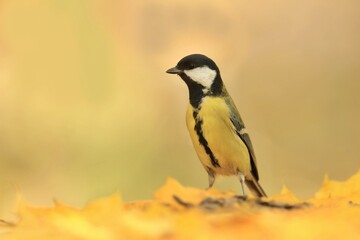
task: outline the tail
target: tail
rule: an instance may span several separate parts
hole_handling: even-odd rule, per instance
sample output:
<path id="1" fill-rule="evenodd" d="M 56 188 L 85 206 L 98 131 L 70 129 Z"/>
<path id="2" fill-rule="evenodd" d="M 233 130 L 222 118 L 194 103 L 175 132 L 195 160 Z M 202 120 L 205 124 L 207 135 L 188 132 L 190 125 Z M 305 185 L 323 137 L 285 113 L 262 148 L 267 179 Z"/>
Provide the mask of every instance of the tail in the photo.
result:
<path id="1" fill-rule="evenodd" d="M 250 176 L 246 176 L 245 181 L 246 184 L 249 189 L 254 196 L 259 197 L 267 197 L 266 193 L 265 192 L 257 180 L 251 175 Z"/>

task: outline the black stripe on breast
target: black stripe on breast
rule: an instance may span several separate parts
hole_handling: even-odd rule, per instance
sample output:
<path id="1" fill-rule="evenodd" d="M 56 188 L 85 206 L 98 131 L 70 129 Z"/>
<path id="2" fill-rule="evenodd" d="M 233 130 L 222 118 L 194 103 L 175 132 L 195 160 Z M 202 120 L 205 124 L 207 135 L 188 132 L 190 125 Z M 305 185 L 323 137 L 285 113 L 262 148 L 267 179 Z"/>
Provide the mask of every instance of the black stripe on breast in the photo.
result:
<path id="1" fill-rule="evenodd" d="M 203 123 L 202 119 L 197 118 L 198 112 L 200 109 L 196 110 L 198 111 L 193 111 L 193 117 L 195 120 L 195 125 L 194 130 L 195 130 L 197 134 L 199 139 L 199 143 L 204 147 L 205 151 L 210 158 L 211 162 L 211 164 L 215 167 L 220 167 L 220 165 L 218 161 L 215 157 L 213 153 L 210 148 L 209 149 L 208 143 L 203 134 L 202 127 L 202 123 Z"/>

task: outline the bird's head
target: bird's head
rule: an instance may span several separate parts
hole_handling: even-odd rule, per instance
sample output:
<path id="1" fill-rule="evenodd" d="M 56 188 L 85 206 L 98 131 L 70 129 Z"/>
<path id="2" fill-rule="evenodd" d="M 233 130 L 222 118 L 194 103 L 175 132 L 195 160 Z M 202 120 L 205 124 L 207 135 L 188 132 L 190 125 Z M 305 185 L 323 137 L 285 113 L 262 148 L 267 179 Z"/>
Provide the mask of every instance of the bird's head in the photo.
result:
<path id="1" fill-rule="evenodd" d="M 203 94 L 217 94 L 221 93 L 222 87 L 222 82 L 219 69 L 213 60 L 204 55 L 200 54 L 193 54 L 185 57 L 180 60 L 176 66 L 167 70 L 166 73 L 173 74 L 178 74 L 185 82 L 189 86 L 190 96 L 192 91 L 197 91 L 200 89 Z"/>

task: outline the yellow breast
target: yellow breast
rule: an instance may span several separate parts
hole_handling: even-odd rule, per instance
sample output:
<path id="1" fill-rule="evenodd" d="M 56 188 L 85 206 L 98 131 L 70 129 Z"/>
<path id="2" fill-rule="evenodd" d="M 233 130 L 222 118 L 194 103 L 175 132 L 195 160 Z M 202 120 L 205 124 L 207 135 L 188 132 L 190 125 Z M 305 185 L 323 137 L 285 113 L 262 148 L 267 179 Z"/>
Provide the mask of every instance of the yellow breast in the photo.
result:
<path id="1" fill-rule="evenodd" d="M 205 147 L 199 142 L 199 133 L 194 129 L 196 122 L 193 112 L 194 112 L 194 108 L 189 104 L 187 111 L 186 118 L 187 126 L 196 152 L 204 167 L 211 168 L 215 173 L 223 175 L 233 175 L 240 171 L 246 176 L 250 171 L 250 156 L 247 147 L 237 134 L 229 117 L 231 112 L 223 98 L 215 97 L 205 97 L 200 106 L 200 110 L 195 114 L 198 121 L 201 120 L 201 129 L 203 137 L 205 138 L 209 148 L 218 162 L 220 167 L 214 165 L 211 161 L 209 153 L 205 151 Z"/>

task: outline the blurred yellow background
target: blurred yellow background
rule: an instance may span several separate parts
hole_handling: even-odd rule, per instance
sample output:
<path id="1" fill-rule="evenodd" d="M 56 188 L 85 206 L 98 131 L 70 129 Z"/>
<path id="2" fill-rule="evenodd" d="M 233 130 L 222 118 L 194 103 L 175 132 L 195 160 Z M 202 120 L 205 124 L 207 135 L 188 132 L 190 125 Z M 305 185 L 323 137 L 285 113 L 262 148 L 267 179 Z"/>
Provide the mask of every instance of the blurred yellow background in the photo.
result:
<path id="1" fill-rule="evenodd" d="M 21 193 L 31 205 L 50 205 L 54 198 L 75 206 L 81 206 L 88 200 L 119 191 L 126 201 L 150 198 L 153 192 L 170 176 L 185 185 L 203 188 L 207 187 L 207 176 L 195 154 L 185 126 L 185 113 L 188 95 L 185 84 L 178 77 L 165 74 L 165 70 L 174 66 L 183 56 L 193 53 L 204 53 L 217 62 L 228 90 L 236 103 L 251 135 L 258 159 L 261 183 L 269 195 L 279 192 L 282 184 L 286 184 L 300 199 L 310 197 L 321 184 L 324 174 L 328 173 L 334 179 L 344 179 L 356 172 L 360 165 L 360 1 L 288 1 L 282 0 L 258 1 L 191 1 L 57 0 L 2 0 L 0 4 L 0 217 L 11 213 L 16 193 Z M 220 178 L 215 184 L 216 189 L 240 191 L 240 185 L 235 178 Z"/>

